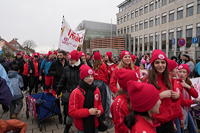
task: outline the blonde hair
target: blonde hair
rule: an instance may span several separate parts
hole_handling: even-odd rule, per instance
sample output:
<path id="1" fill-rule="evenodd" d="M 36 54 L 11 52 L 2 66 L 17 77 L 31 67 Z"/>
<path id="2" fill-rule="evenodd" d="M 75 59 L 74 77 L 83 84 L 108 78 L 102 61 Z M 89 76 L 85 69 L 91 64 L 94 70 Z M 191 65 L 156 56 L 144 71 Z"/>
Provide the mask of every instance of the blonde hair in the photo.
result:
<path id="1" fill-rule="evenodd" d="M 126 66 L 126 64 L 121 60 L 118 66 L 119 70 L 121 68 L 125 68 Z M 131 64 L 130 62 L 129 66 L 133 71 L 134 69 L 134 64 L 131 59 Z"/>

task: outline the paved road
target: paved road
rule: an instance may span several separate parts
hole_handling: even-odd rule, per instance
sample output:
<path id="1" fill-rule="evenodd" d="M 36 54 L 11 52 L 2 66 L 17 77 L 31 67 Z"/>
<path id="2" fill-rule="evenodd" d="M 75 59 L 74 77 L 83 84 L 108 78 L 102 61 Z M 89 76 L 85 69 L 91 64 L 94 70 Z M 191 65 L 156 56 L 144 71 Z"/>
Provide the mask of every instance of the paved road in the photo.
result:
<path id="1" fill-rule="evenodd" d="M 43 122 L 45 123 L 41 124 L 43 125 L 43 128 L 42 133 L 63 133 L 64 129 L 64 125 L 60 124 L 59 123 L 58 118 L 59 117 L 55 116 L 51 118 L 50 118 Z M 24 99 L 24 104 L 23 108 L 18 117 L 21 120 L 27 123 L 28 124 L 28 128 L 27 133 L 39 133 L 40 131 L 38 127 L 37 122 L 33 117 L 31 114 L 28 120 L 26 117 L 26 113 L 25 112 L 26 110 L 25 101 Z M 0 108 L 0 119 L 4 119 L 5 120 L 9 119 L 9 114 L 10 116 L 9 112 L 7 113 L 3 113 L 3 111 L 1 107 Z M 114 133 L 114 129 L 113 128 L 111 129 L 106 132 L 103 133 Z M 71 133 L 75 133 L 76 131 L 77 130 L 73 127 L 70 132 Z"/>

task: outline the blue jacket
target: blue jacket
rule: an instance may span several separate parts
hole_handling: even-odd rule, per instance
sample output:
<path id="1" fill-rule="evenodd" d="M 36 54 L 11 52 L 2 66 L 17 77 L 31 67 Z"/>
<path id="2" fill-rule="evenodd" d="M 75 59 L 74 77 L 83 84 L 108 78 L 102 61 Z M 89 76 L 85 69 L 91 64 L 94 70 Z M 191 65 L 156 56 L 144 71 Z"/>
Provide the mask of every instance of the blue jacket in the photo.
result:
<path id="1" fill-rule="evenodd" d="M 6 82 L 6 80 L 0 77 L 0 104 L 3 104 L 10 105 L 12 100 L 12 95 L 10 90 Z"/>
<path id="2" fill-rule="evenodd" d="M 19 75 L 17 71 L 8 71 L 8 76 L 10 80 L 11 84 L 10 90 L 12 94 L 13 98 L 13 100 L 19 99 L 24 97 L 23 96 L 23 95 L 21 91 L 21 88 L 24 86 L 22 77 Z"/>
<path id="3" fill-rule="evenodd" d="M 43 71 L 45 75 L 49 75 L 49 73 L 48 72 L 51 66 L 53 61 L 52 60 L 44 59 L 41 64 L 40 69 L 40 75 L 42 75 Z"/>

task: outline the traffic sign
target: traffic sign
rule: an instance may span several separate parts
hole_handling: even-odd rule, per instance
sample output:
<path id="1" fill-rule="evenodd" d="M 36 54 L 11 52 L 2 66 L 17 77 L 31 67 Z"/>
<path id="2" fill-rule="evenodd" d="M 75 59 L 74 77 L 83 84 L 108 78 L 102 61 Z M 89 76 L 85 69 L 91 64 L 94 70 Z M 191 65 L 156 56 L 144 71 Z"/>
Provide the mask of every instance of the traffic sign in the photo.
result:
<path id="1" fill-rule="evenodd" d="M 195 44 L 199 42 L 199 38 L 195 37 L 192 38 L 192 43 Z"/>
<path id="2" fill-rule="evenodd" d="M 186 44 L 186 40 L 184 38 L 180 38 L 178 41 L 178 45 L 181 47 L 185 45 Z"/>

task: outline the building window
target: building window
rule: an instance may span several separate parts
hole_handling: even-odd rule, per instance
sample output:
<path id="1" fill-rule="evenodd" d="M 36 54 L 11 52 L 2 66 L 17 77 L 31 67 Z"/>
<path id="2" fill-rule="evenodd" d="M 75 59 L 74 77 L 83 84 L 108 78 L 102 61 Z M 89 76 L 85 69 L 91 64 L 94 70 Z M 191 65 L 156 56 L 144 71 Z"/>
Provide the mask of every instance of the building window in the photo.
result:
<path id="1" fill-rule="evenodd" d="M 118 36 L 120 33 L 120 29 L 118 29 Z"/>
<path id="2" fill-rule="evenodd" d="M 155 9 L 159 8 L 160 6 L 160 0 L 156 0 L 155 3 Z"/>
<path id="3" fill-rule="evenodd" d="M 136 22 L 135 27 L 135 31 L 138 31 L 138 24 Z"/>
<path id="4" fill-rule="evenodd" d="M 200 0 L 198 0 L 197 3 L 197 13 L 200 14 Z"/>
<path id="5" fill-rule="evenodd" d="M 153 0 L 151 3 L 150 1 L 149 10 L 150 11 L 152 11 L 154 9 L 154 5 Z"/>
<path id="6" fill-rule="evenodd" d="M 166 41 L 166 33 L 164 33 L 161 35 L 162 45 L 161 44 L 162 48 L 161 48 L 165 53 L 166 48 L 166 44 L 167 46 Z"/>
<path id="7" fill-rule="evenodd" d="M 124 27 L 124 34 L 126 34 L 126 27 Z"/>
<path id="8" fill-rule="evenodd" d="M 131 32 L 134 32 L 134 25 L 131 25 Z"/>
<path id="9" fill-rule="evenodd" d="M 170 11 L 169 16 L 169 22 L 174 21 L 174 15 L 175 15 L 174 11 Z"/>
<path id="10" fill-rule="evenodd" d="M 177 20 L 180 19 L 184 18 L 183 17 L 183 7 L 181 7 L 177 9 Z"/>
<path id="11" fill-rule="evenodd" d="M 139 11 L 139 14 L 140 16 L 143 15 L 143 8 L 141 7 Z"/>
<path id="12" fill-rule="evenodd" d="M 196 35 L 199 41 L 198 44 L 199 48 L 200 46 L 200 22 L 198 25 L 197 23 L 196 31 Z"/>
<path id="13" fill-rule="evenodd" d="M 139 38 L 135 37 L 135 50 L 137 53 L 138 49 L 138 39 Z"/>
<path id="14" fill-rule="evenodd" d="M 152 17 L 149 21 L 149 27 L 153 27 L 153 19 Z"/>
<path id="15" fill-rule="evenodd" d="M 127 13 L 127 22 L 129 19 L 130 15 L 131 14 Z"/>
<path id="16" fill-rule="evenodd" d="M 139 13 L 138 15 L 138 10 L 136 10 L 135 13 L 135 17 L 138 17 Z"/>
<path id="17" fill-rule="evenodd" d="M 193 8 L 193 3 L 188 5 L 187 6 L 186 13 L 186 17 L 191 16 L 193 15 L 193 11 L 194 7 Z"/>
<path id="18" fill-rule="evenodd" d="M 157 16 L 155 18 L 155 24 L 156 26 L 160 24 L 160 18 L 161 17 Z"/>
<path id="19" fill-rule="evenodd" d="M 190 48 L 190 47 L 192 43 L 192 34 L 193 30 L 192 26 L 187 26 L 186 33 L 186 47 L 189 48 Z"/>
<path id="20" fill-rule="evenodd" d="M 143 38 L 139 38 L 139 43 L 140 51 L 142 51 L 142 47 L 143 41 L 142 43 Z"/>
<path id="21" fill-rule="evenodd" d="M 152 51 L 153 49 L 153 36 L 149 36 L 149 50 Z"/>
<path id="22" fill-rule="evenodd" d="M 174 0 L 169 0 L 169 3 L 176 1 Z"/>
<path id="23" fill-rule="evenodd" d="M 144 14 L 147 13 L 148 13 L 148 5 L 145 5 L 144 10 Z"/>
<path id="24" fill-rule="evenodd" d="M 167 0 L 162 0 L 162 6 L 163 6 L 167 4 Z"/>
<path id="25" fill-rule="evenodd" d="M 144 29 L 147 29 L 148 27 L 148 20 L 145 20 L 144 25 Z"/>
<path id="26" fill-rule="evenodd" d="M 121 17 L 121 23 L 123 23 L 123 17 Z"/>
<path id="27" fill-rule="evenodd" d="M 162 15 L 162 24 L 167 23 L 167 17 L 166 13 Z"/>
<path id="28" fill-rule="evenodd" d="M 179 29 L 179 31 L 178 29 L 176 33 L 177 37 L 177 50 L 179 51 L 180 50 L 180 46 L 178 44 L 178 40 L 183 37 L 183 33 L 182 29 Z"/>
<path id="29" fill-rule="evenodd" d="M 132 11 L 131 14 L 131 18 L 134 18 L 134 11 Z"/>
<path id="30" fill-rule="evenodd" d="M 129 30 L 129 26 L 127 26 L 127 33 L 131 32 Z"/>
<path id="31" fill-rule="evenodd" d="M 174 32 L 169 32 L 169 50 L 172 50 L 172 46 L 174 45 Z"/>
<path id="32" fill-rule="evenodd" d="M 159 35 L 157 34 L 155 34 L 155 49 L 159 49 Z"/>
<path id="33" fill-rule="evenodd" d="M 123 28 L 121 28 L 121 34 L 123 34 Z"/>
<path id="34" fill-rule="evenodd" d="M 147 51 L 148 49 L 148 38 L 146 37 L 144 37 L 144 51 Z"/>
<path id="35" fill-rule="evenodd" d="M 143 22 L 140 22 L 139 25 L 139 30 L 142 30 L 143 28 Z"/>
<path id="36" fill-rule="evenodd" d="M 130 41 L 131 45 L 131 52 L 133 52 L 133 37 L 131 37 L 131 43 Z"/>

